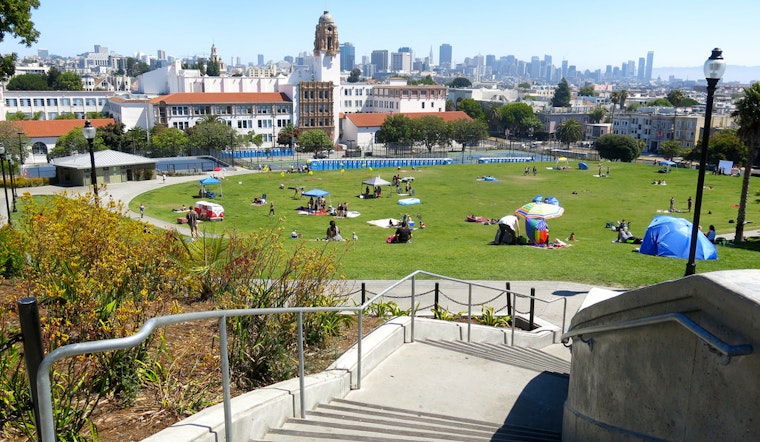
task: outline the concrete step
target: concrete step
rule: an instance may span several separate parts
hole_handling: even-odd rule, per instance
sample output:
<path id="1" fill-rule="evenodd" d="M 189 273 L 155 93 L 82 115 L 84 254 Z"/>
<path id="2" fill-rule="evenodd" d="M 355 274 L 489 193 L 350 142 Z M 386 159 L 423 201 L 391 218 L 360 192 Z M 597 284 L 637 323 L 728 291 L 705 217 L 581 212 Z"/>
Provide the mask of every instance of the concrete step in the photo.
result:
<path id="1" fill-rule="evenodd" d="M 411 371 L 397 371 L 399 367 L 379 376 L 397 385 L 384 387 L 385 382 L 373 385 L 358 398 L 334 399 L 307 412 L 305 419 L 290 418 L 281 428 L 273 429 L 261 440 L 270 441 L 367 441 L 380 442 L 403 441 L 561 441 L 561 426 L 562 404 L 567 393 L 568 374 L 570 367 L 568 350 L 559 344 L 545 350 L 493 344 L 470 343 L 458 341 L 424 340 L 416 347 L 417 357 L 432 358 L 436 355 L 446 355 L 436 363 L 455 364 L 455 358 L 472 363 L 479 360 L 491 365 L 490 375 L 473 373 L 468 377 L 498 388 L 482 390 L 484 394 L 492 397 L 470 396 L 470 400 L 481 402 L 476 409 L 481 409 L 492 417 L 502 415 L 508 416 L 501 423 L 472 419 L 481 415 L 458 397 L 439 394 L 448 390 L 428 383 L 431 369 L 413 361 Z M 469 384 L 461 378 L 461 371 L 451 367 L 446 371 L 451 376 L 438 382 L 458 383 L 459 389 Z M 487 413 L 483 405 L 489 403 L 498 409 L 498 413 Z M 510 379 L 506 394 L 503 379 Z M 493 366 L 505 368 L 494 372 Z M 406 380 L 402 385 L 396 382 L 400 379 Z M 406 363 L 396 360 L 392 364 Z M 437 412 L 419 411 L 433 409 Z"/>
<path id="2" fill-rule="evenodd" d="M 318 406 L 316 410 L 308 412 L 306 419 L 288 419 L 282 428 L 271 430 L 263 440 L 268 441 L 371 441 L 377 442 L 406 441 L 495 441 L 499 442 L 516 441 L 557 441 L 561 439 L 558 433 L 549 431 L 460 418 L 453 416 L 430 413 L 345 400 L 335 399 L 329 403 Z"/>

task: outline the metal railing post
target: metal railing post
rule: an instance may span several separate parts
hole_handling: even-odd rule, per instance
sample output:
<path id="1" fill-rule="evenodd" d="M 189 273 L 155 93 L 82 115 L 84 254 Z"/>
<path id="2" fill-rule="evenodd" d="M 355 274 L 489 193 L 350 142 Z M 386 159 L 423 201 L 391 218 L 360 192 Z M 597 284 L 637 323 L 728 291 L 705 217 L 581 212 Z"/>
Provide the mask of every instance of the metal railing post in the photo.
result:
<path id="1" fill-rule="evenodd" d="M 366 284 L 367 283 L 363 282 L 361 284 L 361 304 L 363 305 L 366 301 Z"/>
<path id="2" fill-rule="evenodd" d="M 437 311 L 439 310 L 439 300 L 440 290 L 439 283 L 437 282 L 435 283 L 434 292 L 434 310 Z"/>
<path id="3" fill-rule="evenodd" d="M 530 308 L 529 313 L 529 331 L 533 329 L 534 318 L 535 314 L 535 288 L 531 288 Z"/>
<path id="4" fill-rule="evenodd" d="M 471 342 L 471 336 L 472 314 L 472 284 L 468 284 L 468 310 L 467 333 L 467 343 Z"/>
<path id="5" fill-rule="evenodd" d="M 410 337 L 410 342 L 414 342 L 414 337 L 415 315 L 416 313 L 414 309 L 415 301 L 415 289 L 416 275 L 411 278 L 411 308 Z"/>
<path id="6" fill-rule="evenodd" d="M 363 331 L 363 320 L 364 310 L 362 309 L 358 311 L 359 316 L 358 321 L 358 331 L 357 354 L 357 377 L 356 388 L 361 390 L 362 368 L 362 353 Z"/>
<path id="7" fill-rule="evenodd" d="M 511 283 L 507 281 L 506 285 L 507 295 L 507 313 L 511 318 L 512 316 L 512 308 L 511 287 Z M 513 321 L 514 323 L 514 317 L 513 319 L 512 317 Z"/>
<path id="8" fill-rule="evenodd" d="M 299 363 L 299 378 L 300 400 L 300 415 L 302 419 L 305 418 L 305 385 L 304 374 L 305 370 L 304 351 L 303 324 L 303 311 L 298 311 L 298 341 Z"/>
<path id="9" fill-rule="evenodd" d="M 218 320 L 218 324 L 220 336 L 220 362 L 222 375 L 223 401 L 225 428 L 225 436 L 227 441 L 233 441 L 232 426 L 231 396 L 229 383 L 230 381 L 229 360 L 228 351 L 228 342 L 226 324 L 226 316 L 221 316 Z"/>
<path id="10" fill-rule="evenodd" d="M 38 439 L 41 439 L 40 432 L 41 427 L 37 383 L 35 382 L 40 364 L 44 356 L 38 304 L 36 298 L 32 297 L 25 297 L 17 301 L 17 305 L 21 329 L 23 338 L 24 356 L 26 368 L 30 386 L 30 390 L 33 407 L 33 411 Z"/>
<path id="11" fill-rule="evenodd" d="M 513 315 L 511 318 L 512 327 L 511 325 L 511 339 L 510 346 L 514 346 L 515 338 L 515 332 L 517 325 L 517 320 L 516 315 Z M 516 313 L 517 309 L 516 308 L 516 301 L 517 297 L 516 293 L 510 292 L 508 298 L 512 300 L 511 303 L 514 308 L 514 312 Z"/>

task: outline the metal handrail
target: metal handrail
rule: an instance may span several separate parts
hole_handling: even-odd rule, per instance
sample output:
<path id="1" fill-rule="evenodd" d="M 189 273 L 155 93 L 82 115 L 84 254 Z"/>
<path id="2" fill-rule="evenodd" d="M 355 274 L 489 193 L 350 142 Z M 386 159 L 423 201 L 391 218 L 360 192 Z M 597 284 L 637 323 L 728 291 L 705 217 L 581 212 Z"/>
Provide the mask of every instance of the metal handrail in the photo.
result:
<path id="1" fill-rule="evenodd" d="M 305 418 L 305 397 L 303 331 L 303 314 L 322 312 L 355 312 L 358 316 L 358 329 L 356 379 L 356 388 L 361 389 L 362 366 L 363 316 L 366 309 L 377 300 L 407 281 L 411 281 L 411 311 L 410 340 L 414 343 L 415 294 L 416 278 L 421 275 L 468 285 L 468 324 L 467 339 L 470 343 L 472 296 L 472 289 L 476 287 L 505 292 L 512 297 L 514 307 L 517 297 L 535 299 L 547 303 L 554 303 L 557 299 L 547 301 L 532 296 L 483 284 L 449 277 L 421 270 L 417 270 L 392 284 L 358 306 L 265 308 L 205 311 L 162 316 L 148 319 L 137 332 L 130 336 L 97 341 L 69 344 L 58 348 L 46 355 L 40 364 L 36 380 L 40 418 L 39 439 L 44 442 L 55 442 L 55 424 L 53 412 L 51 381 L 51 371 L 54 363 L 66 357 L 131 348 L 145 341 L 156 328 L 191 321 L 215 319 L 219 320 L 220 338 L 220 356 L 223 390 L 223 403 L 226 440 L 233 440 L 232 425 L 231 395 L 229 385 L 229 362 L 227 344 L 226 322 L 228 317 L 271 315 L 271 314 L 296 313 L 298 318 L 298 332 L 300 407 L 301 418 Z M 564 302 L 562 331 L 564 331 L 567 309 L 567 299 L 561 298 Z M 514 327 L 512 327 L 512 345 L 514 342 Z"/>
<path id="2" fill-rule="evenodd" d="M 583 335 L 602 333 L 651 325 L 668 322 L 676 322 L 684 327 L 724 357 L 727 364 L 732 356 L 739 356 L 748 355 L 753 353 L 753 348 L 751 344 L 747 344 L 731 345 L 725 342 L 682 313 L 669 313 L 661 315 L 642 318 L 621 322 L 603 325 L 586 327 L 578 330 L 570 330 L 562 335 L 561 339 L 563 343 L 567 344 L 571 338 L 578 337 L 583 341 Z"/>

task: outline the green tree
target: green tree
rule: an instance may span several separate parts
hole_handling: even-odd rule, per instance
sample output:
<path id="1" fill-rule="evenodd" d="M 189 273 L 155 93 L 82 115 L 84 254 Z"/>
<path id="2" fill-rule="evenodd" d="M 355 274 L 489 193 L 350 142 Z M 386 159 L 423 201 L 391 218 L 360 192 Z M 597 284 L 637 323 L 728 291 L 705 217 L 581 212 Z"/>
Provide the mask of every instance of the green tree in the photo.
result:
<path id="1" fill-rule="evenodd" d="M 488 136 L 487 126 L 482 120 L 468 119 L 464 118 L 448 123 L 449 128 L 448 133 L 450 134 L 451 138 L 462 146 L 462 152 L 464 152 L 467 145 L 476 146 L 477 144 Z"/>
<path id="2" fill-rule="evenodd" d="M 682 106 L 684 101 L 685 97 L 682 91 L 678 89 L 670 91 L 667 95 L 668 102 L 672 104 L 672 106 L 676 108 L 676 114 L 677 112 L 677 108 Z"/>
<path id="3" fill-rule="evenodd" d="M 445 110 L 448 112 L 457 110 L 456 109 L 456 104 L 453 100 L 449 99 L 447 99 L 445 103 Z"/>
<path id="4" fill-rule="evenodd" d="M 615 161 L 631 162 L 640 155 L 640 149 L 635 139 L 631 136 L 612 134 L 605 134 L 596 141 L 596 146 L 601 158 L 603 158 Z"/>
<path id="5" fill-rule="evenodd" d="M 81 78 L 76 73 L 72 72 L 65 72 L 60 74 L 53 85 L 53 90 L 72 91 L 83 91 L 83 84 Z"/>
<path id="6" fill-rule="evenodd" d="M 672 103 L 666 98 L 661 97 L 647 103 L 648 106 L 661 107 L 672 107 Z"/>
<path id="7" fill-rule="evenodd" d="M 415 140 L 419 142 L 427 148 L 428 152 L 432 152 L 432 149 L 436 146 L 448 144 L 449 139 L 448 132 L 448 128 L 443 118 L 433 115 L 428 115 L 412 120 L 412 127 L 414 128 Z"/>
<path id="8" fill-rule="evenodd" d="M 376 138 L 379 143 L 395 145 L 404 145 L 411 146 L 414 142 L 413 134 L 414 130 L 411 120 L 403 114 L 390 114 L 385 120 L 376 134 Z"/>
<path id="9" fill-rule="evenodd" d="M 301 132 L 291 124 L 293 123 L 289 123 L 280 130 L 277 136 L 277 145 L 284 145 L 292 148 L 294 140 L 297 139 Z"/>
<path id="10" fill-rule="evenodd" d="M 468 88 L 472 86 L 472 84 L 470 80 L 464 77 L 457 77 L 448 85 L 452 88 Z"/>
<path id="11" fill-rule="evenodd" d="M 123 151 L 138 155 L 143 155 L 147 149 L 148 145 L 148 133 L 145 129 L 136 126 L 129 130 L 124 134 L 123 145 Z M 153 128 L 161 127 L 157 125 Z"/>
<path id="12" fill-rule="evenodd" d="M 526 90 L 531 88 L 531 84 L 528 82 L 522 82 L 517 85 L 518 89 L 526 89 Z"/>
<path id="13" fill-rule="evenodd" d="M 361 79 L 361 69 L 357 68 L 353 68 L 350 73 L 347 79 L 347 82 L 351 83 L 355 83 L 360 81 Z"/>
<path id="14" fill-rule="evenodd" d="M 583 127 L 581 123 L 574 119 L 567 119 L 559 125 L 556 131 L 556 135 L 557 139 L 569 147 L 570 144 L 580 141 L 583 137 Z"/>
<path id="15" fill-rule="evenodd" d="M 471 98 L 465 98 L 459 102 L 458 106 L 459 110 L 465 112 L 469 116 L 474 119 L 485 121 L 485 114 L 483 108 L 481 104 L 475 100 Z"/>
<path id="16" fill-rule="evenodd" d="M 659 152 L 665 159 L 670 160 L 676 157 L 683 156 L 684 150 L 680 143 L 677 141 L 671 140 L 660 143 L 659 148 Z"/>
<path id="17" fill-rule="evenodd" d="M 40 91 L 49 90 L 49 88 L 46 79 L 42 75 L 29 73 L 15 76 L 9 80 L 6 86 L 6 90 L 19 91 Z"/>
<path id="18" fill-rule="evenodd" d="M 525 103 L 511 103 L 503 106 L 501 109 L 502 120 L 505 127 L 510 130 L 510 135 L 521 137 L 527 136 L 540 130 L 543 126 L 539 119 L 535 115 L 531 106 Z"/>
<path id="19" fill-rule="evenodd" d="M 39 9 L 39 0 L 13 0 L 0 3 L 0 42 L 4 41 L 6 34 L 19 39 L 21 43 L 28 47 L 37 42 L 40 33 L 34 28 L 34 24 L 31 19 L 32 9 Z M 3 54 L 0 64 L 0 81 L 5 81 L 15 73 L 15 63 L 17 59 L 17 54 L 12 53 L 10 54 Z"/>
<path id="20" fill-rule="evenodd" d="M 586 96 L 591 97 L 596 96 L 598 95 L 596 91 L 595 90 L 594 85 L 587 85 L 580 88 L 578 94 L 580 96 Z"/>
<path id="21" fill-rule="evenodd" d="M 606 114 L 606 110 L 602 107 L 596 107 L 590 112 L 589 117 L 589 121 L 594 124 L 600 123 L 604 118 Z"/>
<path id="22" fill-rule="evenodd" d="M 55 89 L 58 79 L 62 72 L 55 66 L 51 66 L 48 70 L 45 76 L 49 89 Z"/>
<path id="23" fill-rule="evenodd" d="M 739 127 L 738 135 L 747 147 L 747 155 L 743 165 L 744 171 L 740 201 L 736 222 L 735 242 L 743 242 L 744 225 L 746 217 L 746 211 L 752 167 L 756 159 L 757 148 L 760 141 L 760 83 L 754 83 L 750 87 L 744 88 L 744 97 L 739 100 L 736 104 L 736 109 L 733 114 L 735 120 Z"/>
<path id="24" fill-rule="evenodd" d="M 30 120 L 30 116 L 25 113 L 20 111 L 19 111 L 12 113 L 13 114 L 7 112 L 6 115 L 6 120 L 9 121 L 17 121 Z"/>
<path id="25" fill-rule="evenodd" d="M 504 133 L 504 126 L 503 126 L 501 110 L 502 106 L 496 103 L 491 103 L 486 111 L 486 118 L 488 130 L 492 133 L 496 134 L 499 136 Z"/>
<path id="26" fill-rule="evenodd" d="M 207 115 L 195 125 L 187 129 L 189 146 L 209 153 L 214 150 L 223 150 L 230 146 L 230 140 L 236 136 L 236 131 L 221 120 L 221 118 L 215 115 Z"/>
<path id="27" fill-rule="evenodd" d="M 56 116 L 55 120 L 63 120 L 78 119 L 76 115 L 76 114 L 69 112 L 67 113 L 62 113 Z"/>
<path id="28" fill-rule="evenodd" d="M 56 142 L 55 146 L 50 152 L 50 157 L 55 158 L 69 156 L 75 153 L 84 153 L 89 151 L 89 145 L 82 132 L 82 128 L 74 128 L 66 134 L 59 137 Z M 94 150 L 98 151 L 106 149 L 101 137 L 96 133 L 96 137 L 93 141 L 93 146 Z"/>
<path id="29" fill-rule="evenodd" d="M 180 155 L 186 154 L 188 150 L 188 135 L 184 132 L 176 128 L 171 128 L 161 127 L 151 135 L 148 156 L 157 158 L 166 157 L 174 157 Z"/>
<path id="30" fill-rule="evenodd" d="M 105 146 L 110 149 L 121 151 L 124 144 L 124 124 L 119 122 L 115 122 L 96 129 L 96 133 L 100 136 Z"/>
<path id="31" fill-rule="evenodd" d="M 303 132 L 298 138 L 298 143 L 303 152 L 317 152 L 332 147 L 333 143 L 325 131 L 320 129 L 314 129 Z"/>
<path id="32" fill-rule="evenodd" d="M 571 103 L 571 93 L 569 85 L 566 79 L 562 78 L 555 91 L 553 98 L 551 99 L 551 103 L 553 107 L 570 107 Z"/>
<path id="33" fill-rule="evenodd" d="M 124 67 L 123 72 L 127 75 L 132 77 L 136 77 L 150 71 L 150 66 L 147 64 L 132 57 L 128 57 L 123 61 Z"/>
<path id="34" fill-rule="evenodd" d="M 220 64 L 218 61 L 210 60 L 207 64 L 206 71 L 206 75 L 211 76 L 219 76 L 221 72 L 220 69 Z"/>

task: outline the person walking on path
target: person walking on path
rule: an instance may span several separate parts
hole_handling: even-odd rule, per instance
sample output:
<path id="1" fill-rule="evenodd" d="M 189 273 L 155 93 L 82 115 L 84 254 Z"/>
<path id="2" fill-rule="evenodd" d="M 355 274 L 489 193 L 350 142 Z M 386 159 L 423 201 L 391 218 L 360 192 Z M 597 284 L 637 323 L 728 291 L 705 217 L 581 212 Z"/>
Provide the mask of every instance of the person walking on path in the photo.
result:
<path id="1" fill-rule="evenodd" d="M 141 203 L 139 208 L 140 214 L 140 218 L 143 219 L 144 217 L 145 208 L 144 204 Z"/>
<path id="2" fill-rule="evenodd" d="M 268 216 L 274 216 L 275 214 L 275 207 L 273 202 L 270 202 L 270 204 Z"/>
<path id="3" fill-rule="evenodd" d="M 669 212 L 675 212 L 675 201 L 673 196 L 671 196 L 669 208 Z"/>
<path id="4" fill-rule="evenodd" d="M 190 229 L 191 237 L 192 239 L 198 236 L 197 224 L 198 222 L 198 215 L 196 211 L 191 207 L 186 216 L 187 222 Z"/>
<path id="5" fill-rule="evenodd" d="M 692 205 L 693 201 L 691 196 L 690 196 L 687 201 L 688 212 L 691 212 Z"/>

